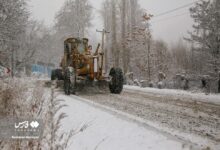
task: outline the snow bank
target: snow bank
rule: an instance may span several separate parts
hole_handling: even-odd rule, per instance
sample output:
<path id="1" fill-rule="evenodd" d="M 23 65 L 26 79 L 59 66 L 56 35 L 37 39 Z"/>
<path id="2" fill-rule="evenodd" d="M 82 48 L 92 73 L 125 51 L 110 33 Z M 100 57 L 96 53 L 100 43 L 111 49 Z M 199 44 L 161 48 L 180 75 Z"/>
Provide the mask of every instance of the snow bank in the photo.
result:
<path id="1" fill-rule="evenodd" d="M 165 89 L 147 88 L 142 88 L 135 86 L 129 86 L 128 85 L 124 86 L 124 89 L 129 90 L 130 90 L 138 92 L 143 92 L 155 94 L 163 96 L 172 96 L 177 98 L 180 97 L 185 99 L 185 98 L 189 100 L 193 100 L 203 102 L 211 103 L 220 105 L 220 94 L 211 94 L 207 95 L 204 93 L 194 93 L 187 91 L 179 90 L 169 89 Z"/>

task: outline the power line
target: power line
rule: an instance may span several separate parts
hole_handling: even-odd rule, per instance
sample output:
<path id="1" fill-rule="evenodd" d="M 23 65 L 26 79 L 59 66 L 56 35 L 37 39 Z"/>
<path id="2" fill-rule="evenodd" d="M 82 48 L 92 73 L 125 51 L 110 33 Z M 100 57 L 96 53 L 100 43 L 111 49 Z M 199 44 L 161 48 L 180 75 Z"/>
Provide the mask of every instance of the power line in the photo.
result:
<path id="1" fill-rule="evenodd" d="M 171 13 L 176 11 L 190 6 L 194 4 L 199 1 L 200 1 L 202 0 L 198 0 L 195 2 L 189 3 L 174 9 L 164 12 L 154 16 L 155 17 L 153 18 L 158 17 Z"/>
<path id="2" fill-rule="evenodd" d="M 155 23 L 163 21 L 171 20 L 171 19 L 182 16 L 189 14 L 189 12 L 186 12 L 184 13 L 170 17 L 169 17 L 162 19 L 151 22 L 152 24 Z"/>

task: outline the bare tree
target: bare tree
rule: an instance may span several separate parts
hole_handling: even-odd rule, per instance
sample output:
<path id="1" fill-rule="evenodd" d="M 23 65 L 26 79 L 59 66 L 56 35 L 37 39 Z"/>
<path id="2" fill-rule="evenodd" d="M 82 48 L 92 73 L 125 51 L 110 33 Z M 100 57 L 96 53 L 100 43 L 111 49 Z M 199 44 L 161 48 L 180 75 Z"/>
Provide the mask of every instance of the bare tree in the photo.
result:
<path id="1" fill-rule="evenodd" d="M 62 41 L 66 38 L 70 36 L 77 37 L 82 37 L 84 36 L 86 31 L 91 24 L 90 20 L 91 22 L 92 7 L 89 3 L 88 0 L 67 0 L 63 6 L 57 14 L 55 20 L 56 18 L 56 23 L 55 25 L 56 33 L 57 31 L 62 38 Z"/>
<path id="2" fill-rule="evenodd" d="M 112 11 L 111 16 L 112 14 L 112 27 L 111 31 L 112 39 L 112 51 L 114 63 L 113 65 L 116 67 L 119 67 L 119 57 L 120 53 L 119 53 L 120 51 L 116 48 L 118 48 L 117 45 L 117 32 L 116 30 L 117 26 L 117 22 L 116 18 L 117 20 L 116 11 L 117 11 L 116 8 L 116 2 L 117 1 L 113 0 L 111 2 L 111 7 Z"/>
<path id="3" fill-rule="evenodd" d="M 0 50 L 2 54 L 3 52 L 6 59 L 5 60 L 4 65 L 9 66 L 11 66 L 12 74 L 13 76 L 15 65 L 15 60 L 16 56 L 15 54 L 16 52 L 19 48 L 20 35 L 25 31 L 26 23 L 27 23 L 29 14 L 27 10 L 26 4 L 26 0 L 10 0 L 4 1 L 6 0 L 0 0 L 0 9 L 1 7 L 0 14 Z"/>
<path id="4" fill-rule="evenodd" d="M 17 69 L 24 66 L 32 61 L 33 58 L 37 51 L 38 53 L 44 41 L 44 34 L 46 34 L 45 30 L 43 30 L 43 24 L 40 23 L 32 20 L 28 22 L 27 25 L 25 32 L 20 36 L 21 40 L 19 42 L 19 49 L 16 53 L 16 58 L 17 62 L 16 63 L 16 67 Z"/>
<path id="5" fill-rule="evenodd" d="M 125 43 L 126 33 L 126 0 L 122 0 L 122 5 L 121 3 L 122 7 L 121 20 L 121 31 L 122 29 L 121 38 L 122 49 L 123 55 L 123 68 L 125 75 L 128 71 L 128 56 Z"/>
<path id="6" fill-rule="evenodd" d="M 174 44 L 171 48 L 172 58 L 175 65 L 173 65 L 173 66 L 175 70 L 173 72 L 174 74 L 179 73 L 190 73 L 190 50 L 182 40 L 181 39 L 178 43 Z"/>

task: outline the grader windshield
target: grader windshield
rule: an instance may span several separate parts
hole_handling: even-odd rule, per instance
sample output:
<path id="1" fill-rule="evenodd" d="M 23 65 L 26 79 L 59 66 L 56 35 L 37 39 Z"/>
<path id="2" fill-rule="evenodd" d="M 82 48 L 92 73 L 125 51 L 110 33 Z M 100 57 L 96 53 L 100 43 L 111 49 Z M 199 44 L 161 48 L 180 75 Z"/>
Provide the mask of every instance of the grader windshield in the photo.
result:
<path id="1" fill-rule="evenodd" d="M 87 50 L 88 44 L 88 39 L 84 38 L 83 39 L 79 38 L 70 38 L 66 40 L 64 44 L 65 44 L 65 50 L 66 50 L 68 54 L 73 50 L 78 52 L 78 53 L 82 54 Z"/>
<path id="2" fill-rule="evenodd" d="M 77 46 L 78 52 L 82 54 L 84 51 L 85 53 L 86 47 L 86 46 L 83 41 L 79 40 L 78 43 L 78 48 Z"/>
<path id="3" fill-rule="evenodd" d="M 82 54 L 87 50 L 88 44 L 88 39 L 84 38 L 83 39 L 79 38 L 78 37 L 75 41 L 77 46 L 77 49 L 80 54 Z"/>

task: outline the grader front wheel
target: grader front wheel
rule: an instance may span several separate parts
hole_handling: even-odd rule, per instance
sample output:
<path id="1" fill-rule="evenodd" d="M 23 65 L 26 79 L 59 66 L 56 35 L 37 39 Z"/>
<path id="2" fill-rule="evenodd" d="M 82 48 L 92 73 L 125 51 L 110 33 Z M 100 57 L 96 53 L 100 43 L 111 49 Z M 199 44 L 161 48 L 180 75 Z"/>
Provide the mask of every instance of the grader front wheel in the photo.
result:
<path id="1" fill-rule="evenodd" d="M 71 93 L 71 84 L 70 75 L 70 71 L 68 69 L 65 71 L 64 84 L 64 91 L 66 95 L 70 95 Z"/>
<path id="2" fill-rule="evenodd" d="M 110 92 L 114 94 L 120 94 L 122 92 L 123 88 L 123 73 L 121 68 L 112 68 L 110 71 L 109 75 L 111 78 L 111 82 L 110 80 L 109 86 Z"/>
<path id="3" fill-rule="evenodd" d="M 74 71 L 73 70 L 68 68 L 68 69 L 65 70 L 64 79 L 64 91 L 66 95 L 75 94 L 76 88 L 76 76 Z"/>

